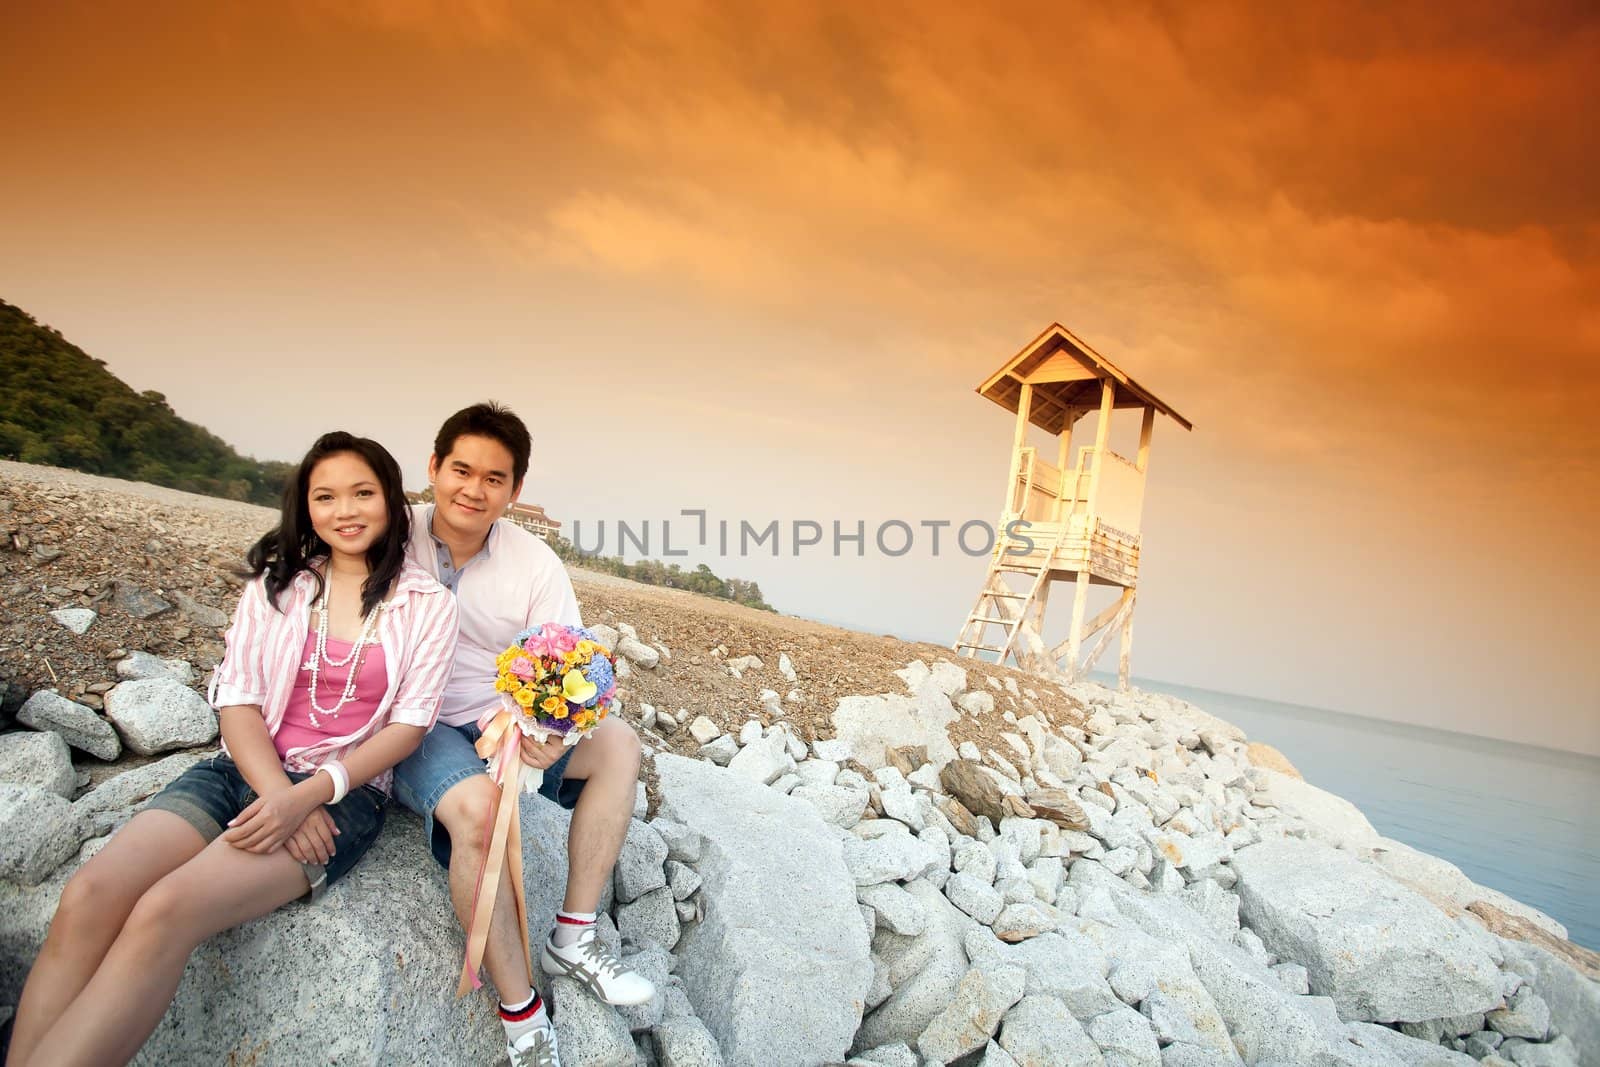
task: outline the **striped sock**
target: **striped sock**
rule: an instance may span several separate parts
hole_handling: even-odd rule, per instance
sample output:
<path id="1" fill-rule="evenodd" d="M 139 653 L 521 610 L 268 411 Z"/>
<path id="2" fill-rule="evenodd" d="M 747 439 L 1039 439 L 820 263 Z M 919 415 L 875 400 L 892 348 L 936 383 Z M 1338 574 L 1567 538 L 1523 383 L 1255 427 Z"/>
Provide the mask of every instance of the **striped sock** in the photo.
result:
<path id="1" fill-rule="evenodd" d="M 499 1015 L 506 1033 L 508 1043 L 513 1044 L 526 1033 L 532 1030 L 549 1026 L 549 1021 L 545 1006 L 537 991 L 533 991 L 527 1001 L 517 1006 L 511 1006 L 504 1003 L 499 1004 Z"/>
<path id="2" fill-rule="evenodd" d="M 557 913 L 557 922 L 551 936 L 552 943 L 559 948 L 565 948 L 577 942 L 585 930 L 593 928 L 597 916 L 596 913 L 572 913 L 561 911 Z"/>

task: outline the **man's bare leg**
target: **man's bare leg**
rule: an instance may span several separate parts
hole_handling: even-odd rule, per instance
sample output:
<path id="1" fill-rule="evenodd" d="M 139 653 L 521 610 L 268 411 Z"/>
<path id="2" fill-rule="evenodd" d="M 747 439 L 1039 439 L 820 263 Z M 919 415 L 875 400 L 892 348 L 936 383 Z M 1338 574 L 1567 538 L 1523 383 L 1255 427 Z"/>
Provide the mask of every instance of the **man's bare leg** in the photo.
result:
<path id="1" fill-rule="evenodd" d="M 568 763 L 564 777 L 586 780 L 572 816 L 568 844 L 569 869 L 563 911 L 590 913 L 597 910 L 604 885 L 610 879 L 631 820 L 640 764 L 640 742 L 633 730 L 617 718 L 608 718 L 576 747 Z"/>
<path id="2" fill-rule="evenodd" d="M 478 887 L 478 875 L 484 861 L 487 832 L 498 808 L 499 790 L 485 773 L 465 779 L 448 789 L 434 810 L 434 818 L 451 834 L 449 881 L 452 904 L 464 931 L 469 930 Z M 483 958 L 484 967 L 503 1004 L 518 1004 L 532 994 L 513 902 L 509 864 L 504 864 Z"/>

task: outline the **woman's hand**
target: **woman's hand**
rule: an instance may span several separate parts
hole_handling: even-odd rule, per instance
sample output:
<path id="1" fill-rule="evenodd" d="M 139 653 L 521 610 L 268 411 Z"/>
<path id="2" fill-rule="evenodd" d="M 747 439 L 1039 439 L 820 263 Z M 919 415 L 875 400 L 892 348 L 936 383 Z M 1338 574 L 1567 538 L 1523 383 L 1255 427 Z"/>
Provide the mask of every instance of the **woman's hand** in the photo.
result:
<path id="1" fill-rule="evenodd" d="M 326 865 L 336 850 L 333 837 L 340 833 L 326 806 L 317 806 L 285 842 L 285 848 L 296 861 L 305 864 Z"/>
<path id="2" fill-rule="evenodd" d="M 270 853 L 284 844 L 321 803 L 317 793 L 303 787 L 315 781 L 315 777 L 257 798 L 229 823 L 222 837 L 234 847 L 260 854 Z"/>
<path id="3" fill-rule="evenodd" d="M 548 740 L 541 743 L 530 736 L 524 735 L 520 742 L 521 757 L 524 764 L 543 770 L 555 763 L 563 755 L 567 748 L 561 736 L 552 734 Z"/>

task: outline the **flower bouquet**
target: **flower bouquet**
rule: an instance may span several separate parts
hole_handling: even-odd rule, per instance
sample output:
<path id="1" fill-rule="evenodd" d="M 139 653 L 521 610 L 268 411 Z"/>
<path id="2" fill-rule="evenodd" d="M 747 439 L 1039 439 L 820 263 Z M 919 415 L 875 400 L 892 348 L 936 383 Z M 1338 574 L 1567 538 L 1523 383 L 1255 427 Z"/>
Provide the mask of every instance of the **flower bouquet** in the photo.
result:
<path id="1" fill-rule="evenodd" d="M 481 985 L 478 975 L 503 867 L 508 867 L 530 980 L 532 971 L 523 886 L 518 812 L 520 791 L 536 792 L 542 783 L 543 771 L 523 763 L 519 746 L 524 735 L 543 743 L 558 735 L 569 748 L 585 737 L 615 708 L 615 675 L 609 652 L 588 629 L 548 623 L 519 633 L 513 644 L 497 657 L 495 689 L 500 697 L 499 705 L 487 708 L 477 721 L 481 735 L 475 744 L 501 794 L 494 823 L 486 829 L 488 844 L 478 882 L 458 996 Z"/>

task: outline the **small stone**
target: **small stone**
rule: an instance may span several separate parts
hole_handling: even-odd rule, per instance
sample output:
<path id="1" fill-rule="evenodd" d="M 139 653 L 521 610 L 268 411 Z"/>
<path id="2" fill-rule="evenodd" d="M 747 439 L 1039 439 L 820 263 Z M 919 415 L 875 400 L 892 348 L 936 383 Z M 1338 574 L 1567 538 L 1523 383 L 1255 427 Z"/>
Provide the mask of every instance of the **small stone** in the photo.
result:
<path id="1" fill-rule="evenodd" d="M 920 901 L 899 885 L 892 883 L 880 883 L 858 888 L 858 899 L 873 910 L 879 923 L 896 934 L 904 936 L 915 936 L 921 934 L 927 923 L 927 914 Z"/>
<path id="2" fill-rule="evenodd" d="M 51 690 L 42 690 L 35 693 L 23 704 L 16 717 L 18 722 L 33 729 L 58 733 L 72 747 L 106 761 L 117 759 L 122 750 L 122 745 L 113 727 L 88 707 L 70 700 Z"/>
<path id="3" fill-rule="evenodd" d="M 992 923 L 994 934 L 1003 941 L 1014 943 L 1042 935 L 1056 929 L 1060 921 L 1059 915 L 1052 906 L 1036 900 L 1008 903 Z"/>
<path id="4" fill-rule="evenodd" d="M 134 619 L 147 619 L 172 610 L 173 605 L 155 594 L 125 580 L 117 580 L 114 584 L 113 607 Z"/>
<path id="5" fill-rule="evenodd" d="M 617 915 L 617 927 L 624 941 L 643 948 L 653 943 L 669 951 L 676 945 L 681 933 L 675 902 L 669 889 L 662 887 L 643 894 L 635 900 L 619 907 Z"/>
<path id="6" fill-rule="evenodd" d="M 699 755 L 708 758 L 714 763 L 725 768 L 739 752 L 739 745 L 732 734 L 723 734 L 708 743 L 701 745 L 698 751 Z"/>
<path id="7" fill-rule="evenodd" d="M 625 637 L 620 639 L 615 649 L 617 655 L 643 668 L 652 669 L 658 665 L 661 655 L 659 651 L 633 637 Z"/>
<path id="8" fill-rule="evenodd" d="M 1530 987 L 1524 986 L 1515 993 L 1505 1007 L 1487 1012 L 1485 1016 L 1487 1027 L 1508 1038 L 1521 1038 L 1542 1042 L 1549 1032 L 1551 1021 L 1550 1010 L 1546 1002 Z"/>
<path id="9" fill-rule="evenodd" d="M 984 925 L 990 925 L 997 919 L 1005 905 L 1004 897 L 993 886 L 970 874 L 959 872 L 950 876 L 944 887 L 944 893 L 952 904 Z"/>
<path id="10" fill-rule="evenodd" d="M 663 866 L 668 860 L 669 849 L 665 841 L 656 830 L 644 822 L 634 819 L 629 824 L 614 871 L 614 886 L 618 903 L 627 904 L 644 894 L 668 885 Z"/>
<path id="11" fill-rule="evenodd" d="M 94 610 L 83 608 L 63 608 L 49 612 L 50 617 L 64 628 L 77 635 L 84 635 L 99 617 Z"/>
<path id="12" fill-rule="evenodd" d="M 723 730 L 705 715 L 700 715 L 689 725 L 689 733 L 697 742 L 704 745 L 723 735 Z"/>
<path id="13" fill-rule="evenodd" d="M 665 864 L 667 883 L 675 900 L 682 901 L 693 895 L 701 887 L 701 878 L 694 869 L 683 863 L 669 858 Z"/>

